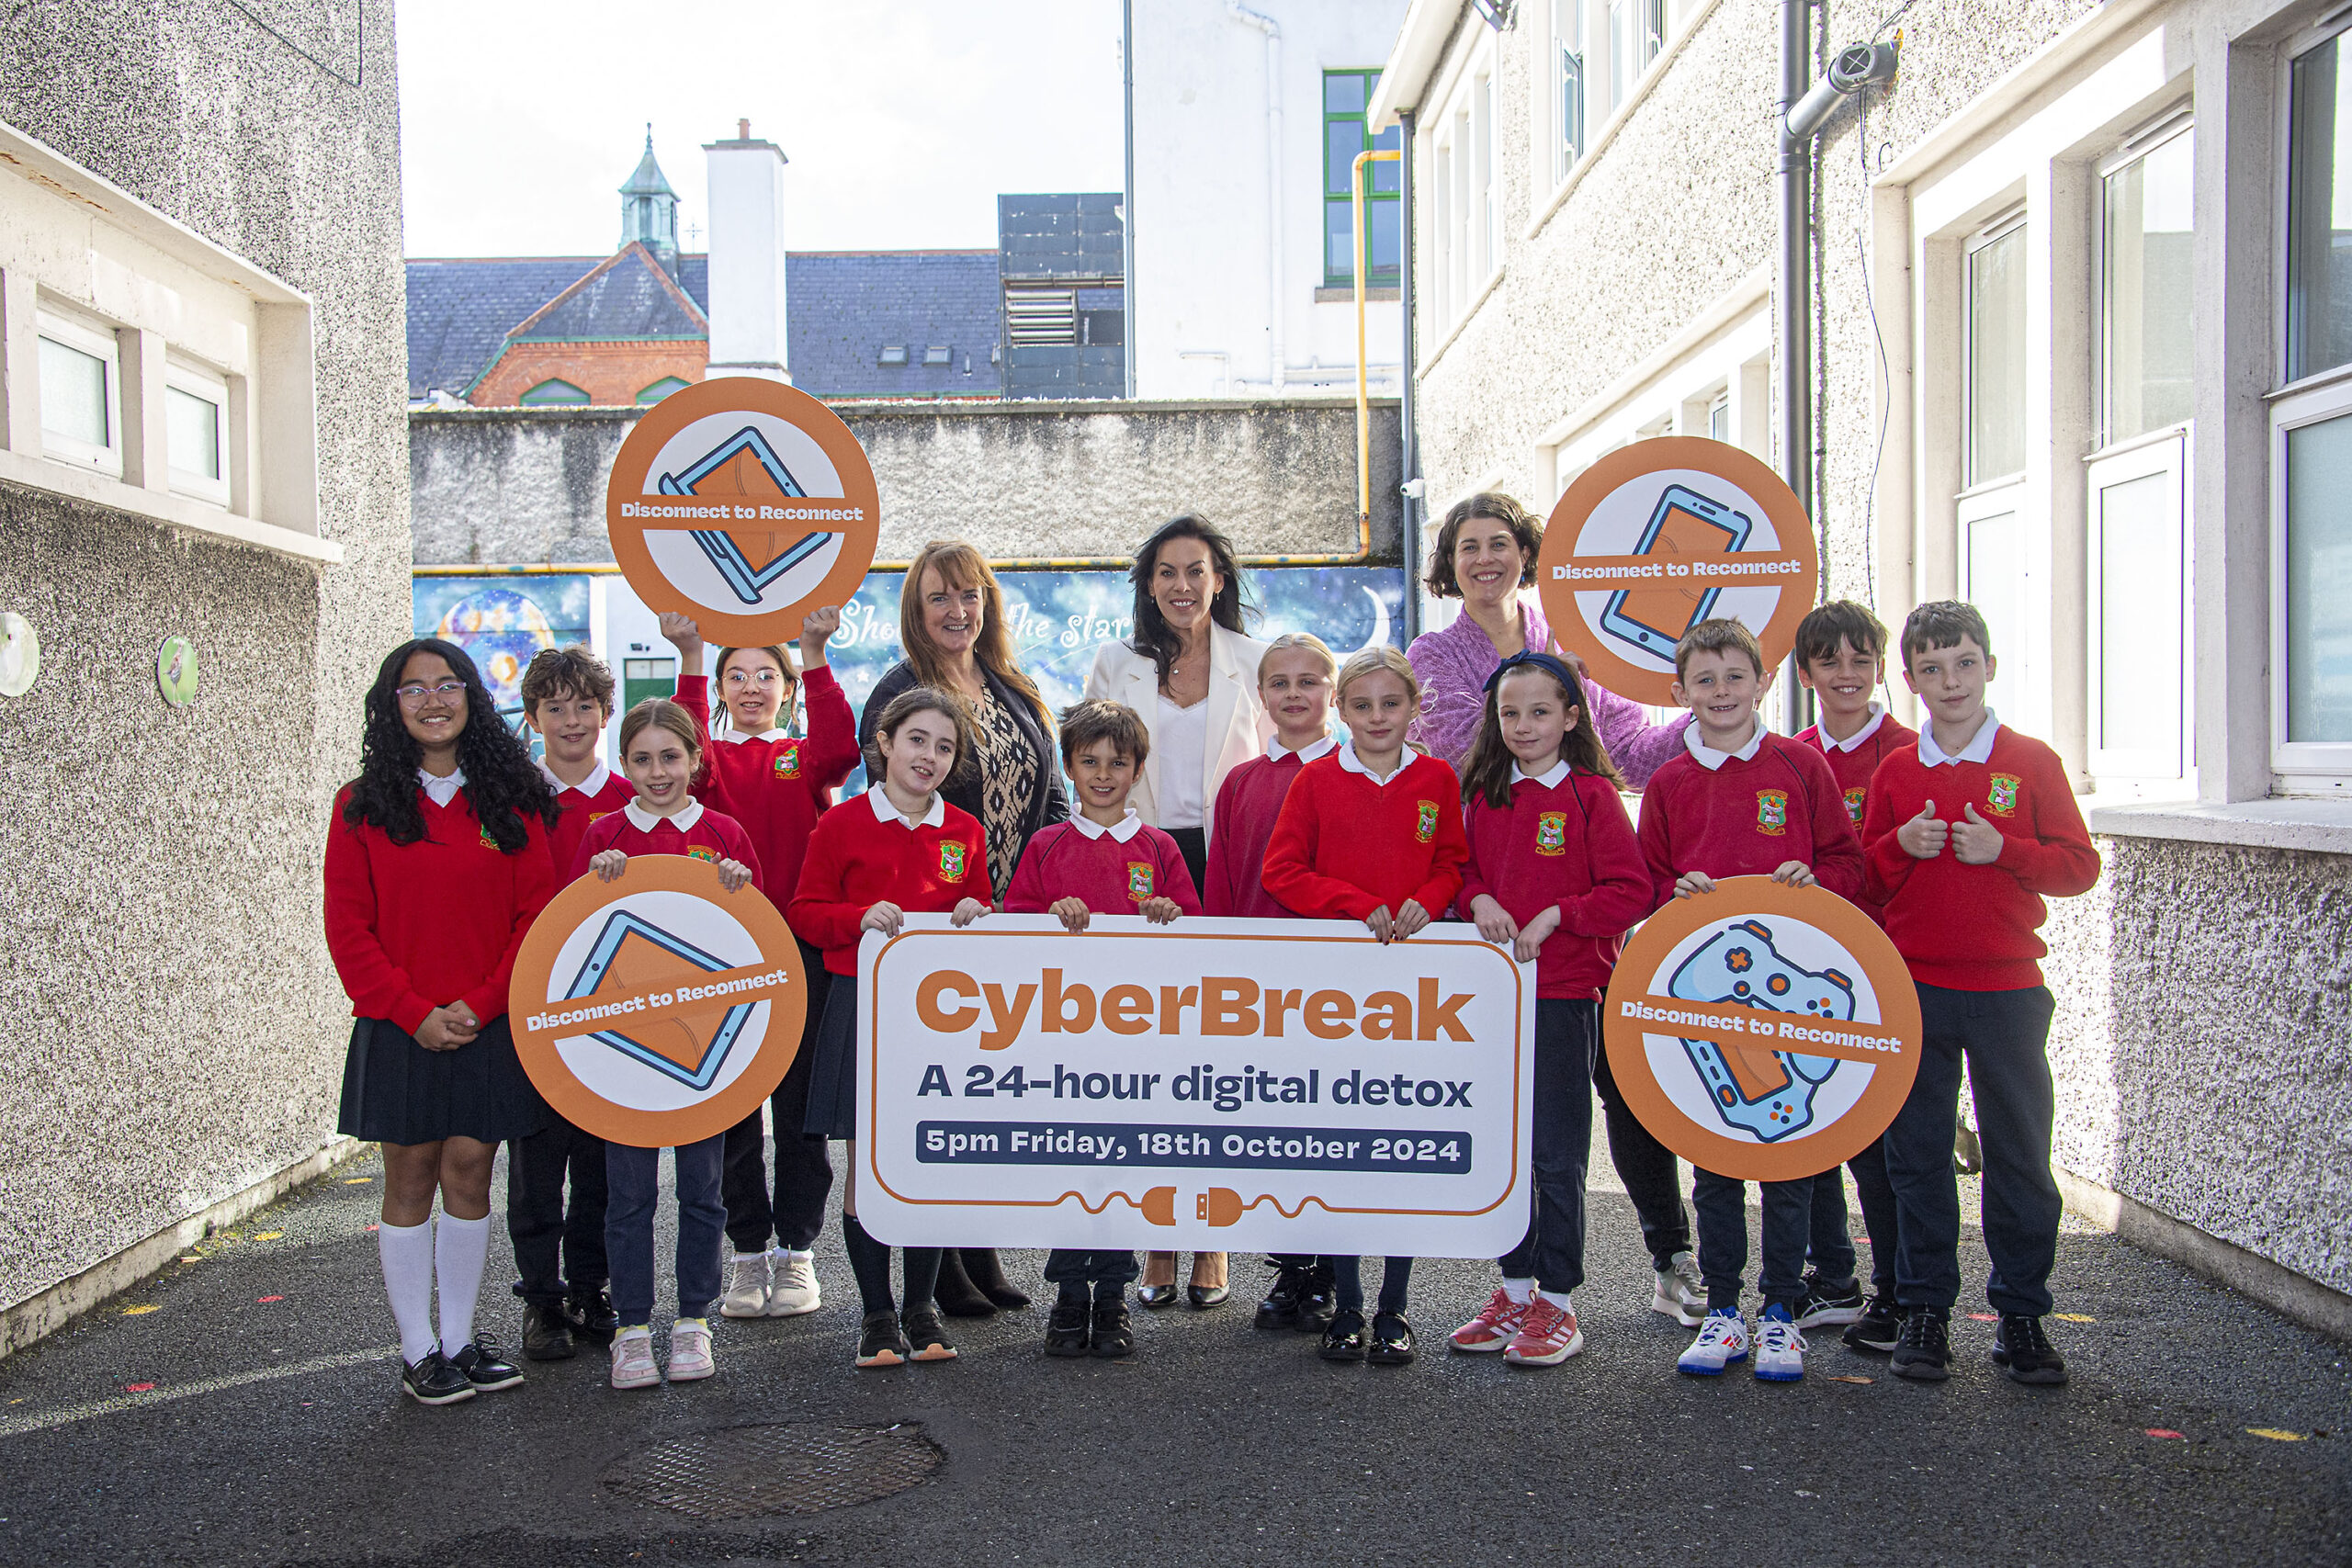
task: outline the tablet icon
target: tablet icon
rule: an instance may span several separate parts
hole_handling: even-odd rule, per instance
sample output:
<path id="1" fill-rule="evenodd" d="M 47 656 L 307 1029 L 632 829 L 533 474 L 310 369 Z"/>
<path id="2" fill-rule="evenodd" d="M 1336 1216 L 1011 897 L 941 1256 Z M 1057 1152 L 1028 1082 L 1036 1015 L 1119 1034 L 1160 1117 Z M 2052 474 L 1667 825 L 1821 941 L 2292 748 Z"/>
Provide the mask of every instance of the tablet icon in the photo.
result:
<path id="1" fill-rule="evenodd" d="M 627 909 L 612 911 L 564 994 L 566 1000 L 593 997 L 609 981 L 617 991 L 644 990 L 699 971 L 706 973 L 729 968 L 725 962 Z M 749 1020 L 755 1003 L 741 1002 L 616 1029 L 595 1030 L 587 1036 L 693 1089 L 706 1090 L 717 1077 Z"/>
<path id="2" fill-rule="evenodd" d="M 1669 484 L 1662 491 L 1633 553 L 1680 560 L 1735 553 L 1745 546 L 1755 526 L 1747 514 L 1680 484 Z M 1601 631 L 1649 655 L 1671 661 L 1676 645 L 1692 626 L 1712 616 L 1723 591 L 1720 585 L 1662 586 L 1621 588 L 1611 593 L 1600 615 Z"/>
<path id="3" fill-rule="evenodd" d="M 748 425 L 678 473 L 663 472 L 657 477 L 658 493 L 676 495 L 803 498 L 808 494 L 757 428 Z M 793 537 L 768 530 L 696 529 L 690 534 L 737 597 L 747 605 L 759 606 L 764 590 L 801 562 L 817 554 L 830 536 L 822 531 Z"/>

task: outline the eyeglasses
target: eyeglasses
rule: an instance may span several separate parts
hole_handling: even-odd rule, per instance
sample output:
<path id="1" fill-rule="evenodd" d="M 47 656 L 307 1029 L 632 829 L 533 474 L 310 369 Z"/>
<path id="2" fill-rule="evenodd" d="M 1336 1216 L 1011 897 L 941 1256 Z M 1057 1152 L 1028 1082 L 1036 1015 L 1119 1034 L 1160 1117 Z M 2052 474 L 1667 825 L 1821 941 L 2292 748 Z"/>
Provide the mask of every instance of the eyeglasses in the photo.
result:
<path id="1" fill-rule="evenodd" d="M 415 706 L 422 704 L 428 693 L 446 701 L 462 697 L 466 690 L 465 682 L 454 679 L 429 685 L 415 682 L 394 688 L 394 694 L 404 706 Z"/>
<path id="2" fill-rule="evenodd" d="M 763 666 L 754 671 L 729 670 L 723 683 L 731 688 L 740 687 L 755 682 L 763 687 L 773 685 L 780 679 L 779 671 L 771 666 Z"/>

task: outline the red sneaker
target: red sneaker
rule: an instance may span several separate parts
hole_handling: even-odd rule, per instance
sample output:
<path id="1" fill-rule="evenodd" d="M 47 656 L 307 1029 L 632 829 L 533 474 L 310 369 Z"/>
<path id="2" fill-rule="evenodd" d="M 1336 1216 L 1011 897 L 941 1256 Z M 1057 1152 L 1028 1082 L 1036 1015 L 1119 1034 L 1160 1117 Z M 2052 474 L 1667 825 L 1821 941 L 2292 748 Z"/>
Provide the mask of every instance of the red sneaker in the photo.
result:
<path id="1" fill-rule="evenodd" d="M 1529 1307 L 1525 1304 L 1513 1302 L 1504 1289 L 1498 1287 L 1478 1314 L 1451 1334 L 1448 1340 L 1453 1349 L 1472 1352 L 1498 1352 L 1512 1341 Z"/>
<path id="2" fill-rule="evenodd" d="M 1512 1365 L 1552 1366 L 1581 1351 L 1584 1340 L 1574 1311 L 1561 1309 L 1539 1292 L 1524 1309 L 1520 1327 L 1505 1351 L 1505 1360 Z"/>

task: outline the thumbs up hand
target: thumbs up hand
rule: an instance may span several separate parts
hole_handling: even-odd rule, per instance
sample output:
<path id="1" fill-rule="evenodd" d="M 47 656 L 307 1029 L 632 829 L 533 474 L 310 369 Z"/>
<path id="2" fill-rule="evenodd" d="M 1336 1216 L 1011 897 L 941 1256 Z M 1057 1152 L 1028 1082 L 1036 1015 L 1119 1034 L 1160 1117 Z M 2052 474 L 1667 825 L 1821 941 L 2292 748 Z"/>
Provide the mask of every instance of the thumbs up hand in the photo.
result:
<path id="1" fill-rule="evenodd" d="M 1920 813 L 1902 825 L 1896 834 L 1898 843 L 1906 852 L 1918 859 L 1934 859 L 1942 852 L 1951 830 L 1945 823 L 1935 817 L 1935 802 L 1931 800 L 1924 805 Z"/>
<path id="2" fill-rule="evenodd" d="M 1972 801 L 1964 806 L 1964 820 L 1951 824 L 1950 837 L 1955 857 L 1962 863 L 1975 865 L 1993 863 L 2000 855 L 2005 840 L 1997 827 L 1978 815 Z"/>

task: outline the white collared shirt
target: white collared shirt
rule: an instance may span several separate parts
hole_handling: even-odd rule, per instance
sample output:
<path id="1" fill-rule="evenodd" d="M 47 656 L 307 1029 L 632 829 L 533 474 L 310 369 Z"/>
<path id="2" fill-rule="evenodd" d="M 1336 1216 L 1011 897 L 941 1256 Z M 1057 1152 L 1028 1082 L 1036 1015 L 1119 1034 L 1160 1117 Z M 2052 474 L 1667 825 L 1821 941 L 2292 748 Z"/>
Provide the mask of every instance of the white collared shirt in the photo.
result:
<path id="1" fill-rule="evenodd" d="M 1700 727 L 1695 719 L 1683 729 L 1683 739 L 1689 753 L 1711 772 L 1717 771 L 1730 760 L 1751 761 L 1759 751 L 1765 730 L 1759 716 L 1751 720 L 1753 727 L 1750 737 L 1744 745 L 1734 750 L 1718 750 L 1704 744 L 1700 739 Z"/>
<path id="2" fill-rule="evenodd" d="M 634 799 L 624 807 L 625 815 L 631 825 L 640 832 L 651 833 L 657 825 L 666 820 L 675 826 L 681 833 L 691 830 L 706 810 L 701 804 L 689 795 L 686 805 L 679 811 L 666 818 L 645 811 Z"/>
<path id="3" fill-rule="evenodd" d="M 781 727 L 759 732 L 748 732 L 730 727 L 713 734 L 712 740 L 721 743 L 741 743 L 753 741 L 765 742 L 777 741 L 791 739 Z"/>
<path id="4" fill-rule="evenodd" d="M 944 822 L 944 797 L 936 792 L 933 794 L 929 811 L 919 820 L 905 818 L 889 800 L 884 785 L 876 783 L 865 794 L 878 821 L 886 823 L 895 822 L 912 829 L 919 827 L 938 827 Z"/>
<path id="5" fill-rule="evenodd" d="M 1131 805 L 1125 808 L 1123 819 L 1117 825 L 1106 828 L 1080 813 L 1069 818 L 1076 829 L 1091 840 L 1099 840 L 1107 834 L 1116 842 L 1126 843 L 1135 838 L 1144 825 L 1136 808 Z"/>
<path id="6" fill-rule="evenodd" d="M 1376 784 L 1384 787 L 1399 777 L 1410 764 L 1413 755 L 1409 749 L 1400 755 L 1396 768 L 1385 777 L 1374 773 L 1358 756 L 1351 739 L 1338 747 L 1339 764 L 1343 770 L 1372 779 Z"/>
<path id="7" fill-rule="evenodd" d="M 1295 756 L 1303 764 L 1314 761 L 1337 750 L 1341 743 L 1336 736 L 1329 733 L 1297 751 L 1286 747 L 1277 739 L 1268 739 L 1265 755 L 1273 761 Z"/>
<path id="8" fill-rule="evenodd" d="M 1815 738 L 1826 754 L 1830 751 L 1851 752 L 1871 738 L 1884 720 L 1886 711 L 1883 704 L 1873 701 L 1870 704 L 1870 716 L 1855 734 L 1842 740 L 1830 738 L 1826 727 L 1816 724 Z"/>
<path id="9" fill-rule="evenodd" d="M 445 807 L 449 806 L 467 781 L 461 766 L 445 777 L 433 775 L 420 767 L 419 777 L 421 786 L 431 801 L 437 806 Z"/>
<path id="10" fill-rule="evenodd" d="M 592 797 L 601 792 L 611 780 L 612 774 L 608 766 L 600 761 L 593 771 L 582 784 L 575 785 L 564 784 L 540 758 L 536 764 L 559 796 L 569 791 L 574 791 Z"/>
<path id="11" fill-rule="evenodd" d="M 1571 773 L 1570 766 L 1565 759 L 1555 759 L 1555 764 L 1543 774 L 1529 774 L 1522 765 L 1514 761 L 1513 767 L 1513 783 L 1524 781 L 1536 783 L 1547 788 L 1555 788 Z"/>
<path id="12" fill-rule="evenodd" d="M 1983 710 L 1982 721 L 1973 739 L 1957 754 L 1946 754 L 1934 739 L 1932 721 L 1922 726 L 1919 732 L 1918 755 L 1923 765 L 1931 768 L 1941 765 L 1956 765 L 1962 762 L 1984 763 L 1988 761 L 2000 726 L 1994 711 L 1988 706 Z"/>

